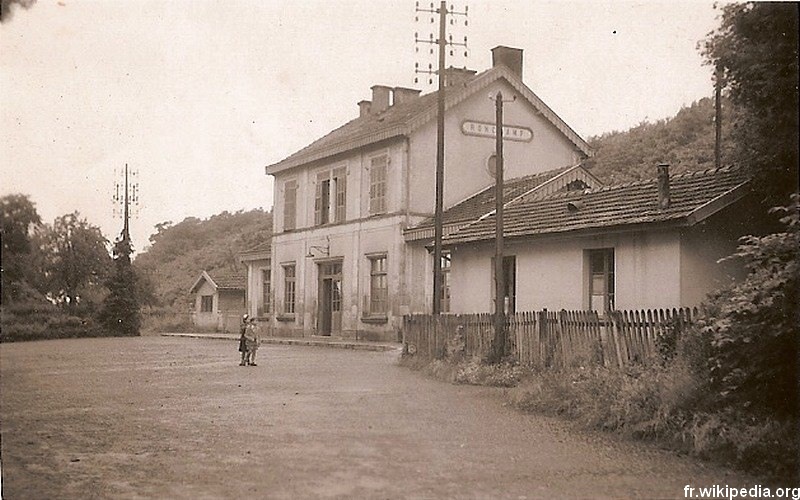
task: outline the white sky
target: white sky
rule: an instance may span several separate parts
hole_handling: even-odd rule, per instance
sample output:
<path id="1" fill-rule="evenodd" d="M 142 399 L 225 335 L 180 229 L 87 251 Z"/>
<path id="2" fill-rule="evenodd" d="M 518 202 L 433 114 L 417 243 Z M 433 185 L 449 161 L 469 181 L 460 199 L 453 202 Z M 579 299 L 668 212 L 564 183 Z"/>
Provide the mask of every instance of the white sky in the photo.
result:
<path id="1" fill-rule="evenodd" d="M 420 14 L 420 22 L 414 23 L 414 0 L 139 0 L 40 0 L 27 11 L 16 7 L 12 18 L 0 26 L 0 195 L 20 192 L 31 196 L 45 222 L 76 209 L 113 240 L 122 226 L 112 215 L 113 175 L 127 164 L 139 171 L 140 209 L 131 226 L 136 249 L 145 248 L 155 223 L 170 220 L 176 223 L 188 216 L 204 218 L 223 211 L 272 207 L 272 184 L 263 169 L 358 115 L 357 101 L 370 98 L 370 85 L 381 84 L 434 89 L 413 84 L 414 62 L 434 62 L 423 44 L 415 55 L 413 39 L 415 31 L 425 38 L 431 31 L 430 15 Z M 695 44 L 719 24 L 712 2 L 482 0 L 469 2 L 469 27 L 457 26 L 454 38 L 469 37 L 469 55 L 450 58 L 447 63 L 482 71 L 491 65 L 490 48 L 500 44 L 524 49 L 524 79 L 528 86 L 584 138 L 673 115 L 683 106 L 712 93 L 710 68 L 703 65 Z M 464 0 L 454 3 L 462 11 Z"/>

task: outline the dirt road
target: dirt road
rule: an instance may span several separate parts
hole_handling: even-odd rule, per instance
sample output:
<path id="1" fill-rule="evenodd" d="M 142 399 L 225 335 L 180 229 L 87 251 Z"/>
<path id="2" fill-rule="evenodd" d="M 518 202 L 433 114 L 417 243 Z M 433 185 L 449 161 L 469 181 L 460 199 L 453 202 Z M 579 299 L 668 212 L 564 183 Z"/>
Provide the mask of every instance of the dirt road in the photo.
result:
<path id="1" fill-rule="evenodd" d="M 573 432 L 558 420 L 522 414 L 503 405 L 498 389 L 448 385 L 396 366 L 397 354 L 354 351 L 316 347 L 266 346 L 260 350 L 258 367 L 238 367 L 237 345 L 229 341 L 148 337 L 129 339 L 86 339 L 0 345 L 0 430 L 2 434 L 2 498 L 526 498 L 683 498 L 684 485 L 740 484 L 746 481 L 725 471 L 648 447 L 601 436 Z"/>

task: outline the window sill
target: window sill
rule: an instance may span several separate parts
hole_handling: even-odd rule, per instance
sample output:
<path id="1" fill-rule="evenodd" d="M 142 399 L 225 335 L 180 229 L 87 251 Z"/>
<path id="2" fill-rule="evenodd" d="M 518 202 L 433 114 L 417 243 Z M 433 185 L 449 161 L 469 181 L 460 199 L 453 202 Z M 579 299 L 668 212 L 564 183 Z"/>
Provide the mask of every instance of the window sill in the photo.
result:
<path id="1" fill-rule="evenodd" d="M 280 314 L 276 315 L 276 319 L 277 321 L 288 322 L 294 322 L 295 320 L 295 314 L 291 313 L 293 314 Z"/>
<path id="2" fill-rule="evenodd" d="M 374 314 L 361 317 L 361 322 L 365 323 L 374 324 L 384 324 L 388 322 L 388 316 L 385 314 Z"/>

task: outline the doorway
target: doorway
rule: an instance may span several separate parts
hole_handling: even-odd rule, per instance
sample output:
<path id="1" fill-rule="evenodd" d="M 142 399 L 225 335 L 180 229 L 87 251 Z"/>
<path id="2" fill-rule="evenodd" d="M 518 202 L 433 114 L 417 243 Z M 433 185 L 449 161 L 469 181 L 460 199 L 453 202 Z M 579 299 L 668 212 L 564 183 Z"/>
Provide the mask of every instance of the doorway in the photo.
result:
<path id="1" fill-rule="evenodd" d="M 512 315 L 516 313 L 516 256 L 507 256 L 503 258 L 504 295 L 505 314 Z"/>
<path id="2" fill-rule="evenodd" d="M 342 286 L 342 261 L 318 263 L 319 288 L 318 286 L 318 335 L 328 336 L 341 333 L 341 308 Z"/>

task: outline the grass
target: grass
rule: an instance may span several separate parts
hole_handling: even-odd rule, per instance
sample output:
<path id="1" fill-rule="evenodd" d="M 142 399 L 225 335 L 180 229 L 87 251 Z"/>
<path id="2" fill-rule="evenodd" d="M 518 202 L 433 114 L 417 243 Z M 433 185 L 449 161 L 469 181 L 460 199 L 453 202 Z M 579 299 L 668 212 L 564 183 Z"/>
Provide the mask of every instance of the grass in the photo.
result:
<path id="1" fill-rule="evenodd" d="M 506 387 L 505 396 L 509 403 L 520 410 L 561 417 L 574 421 L 581 428 L 607 431 L 633 439 L 649 441 L 673 450 L 738 468 L 784 484 L 796 484 L 800 476 L 800 435 L 797 421 L 780 420 L 770 415 L 758 414 L 746 408 L 713 408 L 708 402 L 717 400 L 709 393 L 709 385 L 684 356 L 677 356 L 668 363 L 639 366 L 621 370 L 596 366 L 574 367 L 561 371 L 537 371 L 508 362 L 497 365 L 487 365 L 479 360 L 455 356 L 431 361 L 407 356 L 402 360 L 403 365 L 451 383 Z"/>

